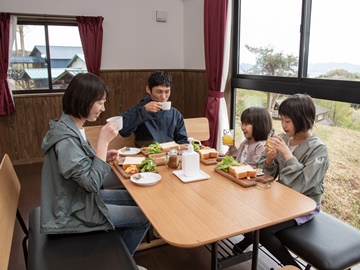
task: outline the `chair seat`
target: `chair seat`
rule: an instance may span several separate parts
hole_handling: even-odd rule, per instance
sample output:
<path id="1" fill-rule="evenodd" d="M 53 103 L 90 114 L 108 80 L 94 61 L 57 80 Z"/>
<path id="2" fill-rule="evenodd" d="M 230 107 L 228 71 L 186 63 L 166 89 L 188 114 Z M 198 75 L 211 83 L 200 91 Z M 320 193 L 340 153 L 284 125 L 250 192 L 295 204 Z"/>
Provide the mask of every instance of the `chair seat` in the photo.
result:
<path id="1" fill-rule="evenodd" d="M 314 267 L 318 269 L 346 269 L 360 262 L 360 230 L 356 229 L 337 219 L 323 212 L 321 212 L 306 224 L 279 231 L 276 235 L 284 245 Z"/>
<path id="2" fill-rule="evenodd" d="M 127 270 L 133 270 L 138 269 L 134 260 L 123 241 L 116 231 L 101 231 L 88 233 L 74 234 L 65 234 L 49 235 L 40 233 L 40 206 L 32 210 L 29 217 L 28 264 L 28 270 L 69 270 L 73 269 L 100 270 L 116 269 Z"/>

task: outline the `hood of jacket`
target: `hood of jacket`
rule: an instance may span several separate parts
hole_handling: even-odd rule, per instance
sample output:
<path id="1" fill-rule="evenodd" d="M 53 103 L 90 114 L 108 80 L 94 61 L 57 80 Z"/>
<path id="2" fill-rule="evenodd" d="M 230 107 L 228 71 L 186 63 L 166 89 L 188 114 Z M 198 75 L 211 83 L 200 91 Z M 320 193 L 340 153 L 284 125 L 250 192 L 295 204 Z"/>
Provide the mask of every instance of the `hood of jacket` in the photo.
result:
<path id="1" fill-rule="evenodd" d="M 64 113 L 62 113 L 61 118 L 58 120 L 50 120 L 49 123 L 49 129 L 44 138 L 42 143 L 41 148 L 44 154 L 46 154 L 49 149 L 51 148 L 60 141 L 69 137 L 80 138 L 82 144 L 86 142 L 85 141 L 80 133 L 80 132 L 76 125 L 73 121 L 70 116 Z"/>

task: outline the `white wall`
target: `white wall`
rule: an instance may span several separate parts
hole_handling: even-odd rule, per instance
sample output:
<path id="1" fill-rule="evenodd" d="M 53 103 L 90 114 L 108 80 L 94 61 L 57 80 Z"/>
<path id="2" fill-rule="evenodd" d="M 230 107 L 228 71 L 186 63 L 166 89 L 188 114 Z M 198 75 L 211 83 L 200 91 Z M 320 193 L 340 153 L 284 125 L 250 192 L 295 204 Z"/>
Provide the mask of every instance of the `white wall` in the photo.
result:
<path id="1" fill-rule="evenodd" d="M 183 0 L 184 6 L 184 69 L 205 69 L 204 46 L 204 18 L 203 14 L 204 6 L 204 0 Z"/>
<path id="2" fill-rule="evenodd" d="M 101 1 L 89 0 L 61 0 L 31 0 L 0 0 L 1 12 L 69 15 L 100 16 L 104 17 L 103 27 L 104 33 L 102 62 L 101 70 L 114 69 L 204 69 L 204 61 L 202 25 L 203 17 L 203 0 L 105 0 Z M 155 18 L 156 10 L 167 11 L 167 23 L 156 22 Z"/>

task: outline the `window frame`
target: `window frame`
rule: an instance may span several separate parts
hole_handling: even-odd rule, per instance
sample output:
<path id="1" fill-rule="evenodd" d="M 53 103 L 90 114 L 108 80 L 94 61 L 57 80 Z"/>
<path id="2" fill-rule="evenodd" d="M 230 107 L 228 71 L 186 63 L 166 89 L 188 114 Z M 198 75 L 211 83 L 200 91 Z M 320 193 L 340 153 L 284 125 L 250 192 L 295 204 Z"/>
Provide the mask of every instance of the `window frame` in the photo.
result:
<path id="1" fill-rule="evenodd" d="M 265 76 L 242 74 L 239 73 L 240 61 L 240 17 L 241 0 L 234 0 L 233 19 L 233 27 L 232 46 L 233 50 L 231 68 L 232 66 L 231 83 L 230 122 L 234 127 L 235 119 L 235 102 L 236 88 L 284 94 L 306 93 L 315 98 L 351 103 L 360 104 L 360 81 L 354 81 L 332 80 L 308 78 L 303 75 L 307 73 L 310 30 L 311 8 L 312 0 L 302 0 L 300 44 L 299 53 L 299 68 L 297 77 L 289 77 Z"/>
<path id="2" fill-rule="evenodd" d="M 53 89 L 51 74 L 51 60 L 49 39 L 48 26 L 74 26 L 78 27 L 75 16 L 69 16 L 43 15 L 11 14 L 17 16 L 17 25 L 37 25 L 44 26 L 45 33 L 45 40 L 46 52 L 48 57 L 45 60 L 47 65 L 48 81 L 48 85 L 49 85 L 48 89 L 44 89 L 30 90 L 29 89 L 23 90 L 12 90 L 12 95 L 18 95 L 41 94 L 64 93 L 66 89 Z"/>

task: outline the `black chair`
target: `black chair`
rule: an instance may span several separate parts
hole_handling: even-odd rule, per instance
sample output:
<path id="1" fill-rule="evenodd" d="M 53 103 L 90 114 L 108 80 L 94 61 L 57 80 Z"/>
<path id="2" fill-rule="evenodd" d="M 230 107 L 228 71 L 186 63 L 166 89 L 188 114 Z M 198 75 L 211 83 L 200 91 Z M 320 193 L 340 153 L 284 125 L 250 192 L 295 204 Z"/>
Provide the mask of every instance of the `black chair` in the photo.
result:
<path id="1" fill-rule="evenodd" d="M 123 241 L 116 231 L 101 231 L 88 233 L 48 235 L 40 233 L 40 206 L 31 211 L 29 218 L 28 262 L 28 270 L 40 270 L 87 269 L 103 269 L 138 269 L 134 260 Z"/>
<path id="2" fill-rule="evenodd" d="M 356 229 L 337 219 L 323 212 L 320 212 L 310 221 L 305 224 L 280 231 L 276 235 L 285 246 L 308 263 L 306 269 L 308 269 L 312 266 L 317 269 L 326 270 L 324 269 L 331 270 L 348 269 L 360 262 L 360 230 Z"/>
<path id="3" fill-rule="evenodd" d="M 49 235 L 40 233 L 40 207 L 33 208 L 29 216 L 29 227 L 27 228 L 20 213 L 17 209 L 18 201 L 20 193 L 20 183 L 9 157 L 5 154 L 0 166 L 0 243 L 1 256 L 0 257 L 0 269 L 7 269 L 15 220 L 18 219 L 25 235 L 23 242 L 23 250 L 26 264 L 28 270 L 55 270 L 59 269 L 64 270 L 80 269 L 93 270 L 111 270 L 115 269 L 128 270 L 137 270 L 138 268 L 134 260 L 123 241 L 116 231 L 100 231 L 88 233 L 76 234 L 65 234 Z"/>

